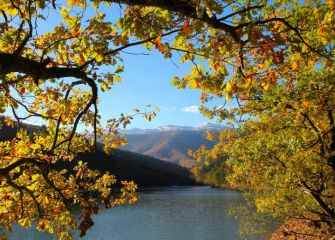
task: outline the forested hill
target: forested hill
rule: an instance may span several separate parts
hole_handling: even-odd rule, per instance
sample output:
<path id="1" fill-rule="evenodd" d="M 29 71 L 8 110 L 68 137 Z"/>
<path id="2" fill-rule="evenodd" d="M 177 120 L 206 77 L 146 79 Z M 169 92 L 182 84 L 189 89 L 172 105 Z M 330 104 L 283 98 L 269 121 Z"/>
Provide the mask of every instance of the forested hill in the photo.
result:
<path id="1" fill-rule="evenodd" d="M 177 185 L 194 185 L 194 181 L 189 170 L 172 163 L 139 154 L 121 150 L 113 150 L 109 156 L 103 152 L 99 150 L 95 153 L 90 154 L 86 153 L 79 156 L 80 160 L 87 161 L 90 168 L 99 170 L 103 172 L 108 171 L 116 175 L 119 180 L 133 180 L 137 183 L 139 187 L 166 186 Z M 16 133 L 16 128 L 11 128 L 4 125 L 0 131 L 0 141 L 8 140 L 14 138 Z M 41 128 L 38 126 L 24 124 L 24 127 L 33 131 L 37 131 Z M 69 168 L 73 167 L 62 162 L 58 164 Z"/>

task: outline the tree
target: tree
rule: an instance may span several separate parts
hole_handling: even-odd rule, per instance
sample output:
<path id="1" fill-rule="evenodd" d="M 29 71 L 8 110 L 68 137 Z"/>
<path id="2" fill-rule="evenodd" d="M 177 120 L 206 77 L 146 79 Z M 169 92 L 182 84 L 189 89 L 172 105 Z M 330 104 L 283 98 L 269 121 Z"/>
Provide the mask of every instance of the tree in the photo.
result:
<path id="1" fill-rule="evenodd" d="M 313 136 L 307 142 L 317 141 L 312 149 L 323 146 L 318 158 L 327 158 L 328 164 L 315 166 L 316 175 L 322 173 L 320 178 L 305 179 L 301 188 L 316 202 L 315 207 L 326 204 L 327 208 L 321 208 L 328 221 L 333 221 L 332 176 L 334 169 L 335 128 L 332 122 L 332 86 L 334 30 L 334 3 L 330 1 L 272 1 L 158 0 L 99 1 L 70 0 L 66 2 L 54 0 L 4 0 L 0 3 L 1 19 L 0 59 L 1 83 L 0 105 L 1 113 L 11 109 L 15 122 L 8 118 L 4 121 L 9 125 L 16 124 L 19 129 L 17 136 L 10 141 L 1 142 L 0 178 L 1 182 L 0 203 L 0 223 L 9 229 L 14 221 L 24 226 L 31 226 L 34 218 L 38 220 L 37 226 L 40 230 L 57 231 L 60 238 L 70 238 L 69 228 L 76 226 L 70 207 L 79 206 L 83 209 L 82 221 L 79 227 L 83 234 L 93 224 L 90 216 L 103 203 L 108 207 L 117 204 L 135 200 L 133 183 L 124 183 L 118 199 L 111 188 L 115 183 L 115 178 L 108 174 L 101 175 L 88 169 L 85 164 L 75 159 L 79 152 L 96 150 L 98 135 L 107 152 L 125 141 L 118 131 L 119 126 L 128 124 L 132 116 L 123 115 L 118 119 L 111 119 L 106 126 L 108 132 L 102 129 L 97 103 L 99 91 L 109 91 L 114 83 L 120 81 L 120 73 L 124 70 L 119 53 L 124 49 L 139 45 L 160 51 L 165 58 L 170 58 L 176 51 L 182 55 L 181 62 L 193 62 L 190 73 L 181 78 L 174 78 L 172 83 L 180 88 L 201 89 L 202 112 L 210 117 L 217 116 L 222 119 L 235 119 L 236 115 L 247 115 L 251 120 L 237 123 L 242 127 L 237 137 L 257 136 L 258 129 L 247 129 L 263 124 L 268 128 L 270 124 L 284 124 L 283 119 L 291 119 L 293 112 L 306 125 L 306 129 L 298 133 L 309 138 L 308 131 L 312 130 Z M 42 118 L 46 124 L 45 130 L 29 134 L 20 127 L 20 122 L 31 117 Z M 240 103 L 240 107 L 227 110 L 223 104 L 213 109 L 205 109 L 205 104 L 215 97 L 233 99 Z M 78 161 L 73 173 L 53 168 L 60 161 Z M 241 179 L 249 161 L 243 161 L 240 170 L 236 167 L 231 179 Z M 299 152 L 300 158 L 308 159 L 309 169 L 317 163 L 310 165 L 311 151 L 301 151 L 296 148 L 289 153 Z M 93 134 L 77 134 L 78 124 L 84 124 L 92 129 Z M 289 122 L 291 129 L 284 142 L 290 142 L 289 136 L 298 136 L 293 123 Z M 302 95 L 311 103 L 311 113 L 302 107 Z M 115 7 L 123 10 L 116 20 L 111 16 Z M 319 181 L 327 188 L 319 190 L 312 183 Z M 156 114 L 150 112 L 143 115 L 149 120 Z M 43 29 L 37 27 L 46 23 L 53 26 Z M 50 21 L 48 14 L 57 16 L 56 20 Z M 229 162 L 234 162 L 233 154 L 229 152 Z M 318 114 L 319 106 L 326 114 Z M 300 143 L 304 143 L 306 139 L 295 139 Z M 317 85 L 311 83 L 316 79 L 320 80 Z M 321 105 L 316 99 L 325 99 Z M 110 66 L 106 73 L 103 66 Z M 292 114 L 284 114 L 287 109 Z M 280 118 L 274 121 L 275 114 Z M 265 169 L 274 169 L 272 165 Z M 136 109 L 135 115 L 141 113 Z M 264 158 L 254 158 L 258 161 Z"/>
<path id="2" fill-rule="evenodd" d="M 237 128 L 222 131 L 219 136 L 220 142 L 212 149 L 202 149 L 192 154 L 200 159 L 206 159 L 210 166 L 215 163 L 220 155 L 229 156 L 225 166 L 221 167 L 221 171 L 229 174 L 225 177 L 231 186 L 240 186 L 247 187 L 246 193 L 248 198 L 256 207 L 258 212 L 270 214 L 275 217 L 293 218 L 298 216 L 315 220 L 325 223 L 334 229 L 334 212 L 335 200 L 334 193 L 335 185 L 333 162 L 333 118 L 332 109 L 334 105 L 334 82 L 333 71 L 323 70 L 316 70 L 302 71 L 301 76 L 292 89 L 287 83 L 277 84 L 256 99 L 246 100 L 239 110 L 250 114 L 254 118 L 243 121 Z"/>
<path id="3" fill-rule="evenodd" d="M 227 100 L 234 98 L 239 106 L 227 110 L 223 107 L 211 109 L 203 107 L 203 112 L 209 116 L 232 121 L 232 129 L 224 130 L 218 137 L 218 144 L 212 149 L 201 149 L 193 155 L 206 164 L 215 163 L 220 156 L 228 156 L 227 165 L 220 169 L 229 173 L 227 180 L 232 185 L 248 186 L 247 196 L 260 212 L 287 218 L 299 216 L 315 219 L 327 224 L 334 232 L 335 212 L 335 178 L 335 163 L 334 154 L 335 148 L 334 103 L 334 32 L 331 26 L 334 22 L 334 3 L 330 1 L 322 2 L 306 2 L 281 9 L 281 14 L 287 13 L 289 25 L 298 27 L 289 37 L 284 29 L 288 27 L 286 23 L 276 24 L 266 32 L 258 31 L 252 33 L 258 42 L 258 47 L 252 47 L 244 58 L 243 77 L 239 79 L 234 75 L 224 88 Z M 282 35 L 282 41 L 274 41 L 274 35 Z M 289 21 L 293 15 L 295 23 Z"/>

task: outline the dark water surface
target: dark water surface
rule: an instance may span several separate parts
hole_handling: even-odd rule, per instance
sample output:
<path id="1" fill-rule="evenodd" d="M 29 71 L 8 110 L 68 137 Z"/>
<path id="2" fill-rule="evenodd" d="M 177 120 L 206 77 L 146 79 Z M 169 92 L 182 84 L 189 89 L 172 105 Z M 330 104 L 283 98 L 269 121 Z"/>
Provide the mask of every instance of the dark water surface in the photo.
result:
<path id="1" fill-rule="evenodd" d="M 95 225 L 89 230 L 84 238 L 79 238 L 78 234 L 73 239 L 94 240 L 228 240 L 247 239 L 238 234 L 239 223 L 231 217 L 226 216 L 229 208 L 245 204 L 241 193 L 237 191 L 215 189 L 208 187 L 171 187 L 173 188 L 156 189 L 152 189 L 142 192 L 138 203 L 132 206 L 123 206 L 110 209 L 101 210 L 98 215 L 94 216 Z M 40 233 L 36 230 L 26 229 L 16 226 L 9 239 L 14 240 L 32 239 L 36 240 L 53 239 L 57 239 L 55 237 L 45 233 Z M 247 237 L 248 239 L 265 239 L 259 236 L 252 238 Z"/>

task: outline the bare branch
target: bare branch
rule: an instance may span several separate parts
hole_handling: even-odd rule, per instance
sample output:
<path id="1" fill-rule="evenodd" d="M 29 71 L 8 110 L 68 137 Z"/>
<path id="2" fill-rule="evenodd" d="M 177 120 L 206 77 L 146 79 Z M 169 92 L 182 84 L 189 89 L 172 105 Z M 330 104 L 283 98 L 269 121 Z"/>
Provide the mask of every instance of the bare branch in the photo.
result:
<path id="1" fill-rule="evenodd" d="M 29 108 L 20 101 L 16 99 L 13 97 L 10 98 L 24 108 L 27 112 L 31 114 L 32 115 L 30 115 L 26 117 L 18 117 L 19 119 L 24 120 L 29 118 L 30 117 L 40 117 L 45 119 L 49 119 L 56 120 L 56 119 L 50 116 L 43 115 L 36 112 L 31 111 Z"/>

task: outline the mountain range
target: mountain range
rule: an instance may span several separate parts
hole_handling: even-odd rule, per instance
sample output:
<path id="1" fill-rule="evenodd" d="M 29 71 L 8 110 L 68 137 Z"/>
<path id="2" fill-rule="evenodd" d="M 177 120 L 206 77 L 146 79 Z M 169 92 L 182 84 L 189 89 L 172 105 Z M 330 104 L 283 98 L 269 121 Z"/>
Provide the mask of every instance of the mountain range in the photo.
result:
<path id="1" fill-rule="evenodd" d="M 227 128 L 227 126 L 206 122 L 196 127 L 188 126 L 187 126 L 165 125 L 154 129 L 143 129 L 137 128 L 127 129 L 125 132 L 128 134 L 146 134 L 158 132 L 167 132 L 186 131 L 197 131 L 201 132 L 209 130 L 218 130 Z"/>
<path id="2" fill-rule="evenodd" d="M 132 129 L 126 130 L 126 135 L 128 139 L 128 144 L 123 148 L 126 150 L 138 153 L 157 158 L 183 166 L 190 168 L 195 165 L 195 160 L 187 154 L 187 150 L 196 150 L 203 144 L 210 148 L 215 144 L 206 138 L 206 131 L 218 131 L 227 128 L 227 126 L 209 123 L 204 123 L 197 127 L 183 126 L 177 126 L 169 125 L 160 127 L 156 129 Z"/>

